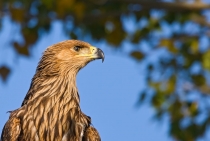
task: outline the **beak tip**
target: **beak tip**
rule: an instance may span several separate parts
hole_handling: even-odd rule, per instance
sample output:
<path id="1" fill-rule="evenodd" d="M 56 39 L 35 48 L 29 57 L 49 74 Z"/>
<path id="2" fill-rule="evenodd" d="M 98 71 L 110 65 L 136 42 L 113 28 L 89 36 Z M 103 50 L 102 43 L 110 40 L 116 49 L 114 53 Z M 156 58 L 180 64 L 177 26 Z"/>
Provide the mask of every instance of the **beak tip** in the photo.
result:
<path id="1" fill-rule="evenodd" d="M 98 48 L 97 55 L 98 53 L 99 59 L 102 59 L 102 63 L 103 63 L 105 58 L 104 54 L 102 50 Z"/>

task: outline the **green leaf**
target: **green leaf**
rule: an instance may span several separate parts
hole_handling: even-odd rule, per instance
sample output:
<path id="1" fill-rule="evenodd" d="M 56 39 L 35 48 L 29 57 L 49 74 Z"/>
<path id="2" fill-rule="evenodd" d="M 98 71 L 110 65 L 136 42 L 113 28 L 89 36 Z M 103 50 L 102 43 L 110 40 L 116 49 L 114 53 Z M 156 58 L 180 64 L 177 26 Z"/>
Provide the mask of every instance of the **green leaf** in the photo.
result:
<path id="1" fill-rule="evenodd" d="M 203 75 L 199 74 L 193 74 L 195 75 L 191 75 L 193 83 L 198 86 L 200 86 L 205 85 L 206 81 L 206 79 Z"/>
<path id="2" fill-rule="evenodd" d="M 151 103 L 154 107 L 154 108 L 159 109 L 162 107 L 165 102 L 166 98 L 164 94 L 163 94 L 159 91 L 158 91 L 152 96 Z"/>
<path id="3" fill-rule="evenodd" d="M 198 103 L 196 102 L 187 102 L 188 106 L 187 104 L 188 108 L 188 110 L 191 116 L 197 116 L 198 114 Z"/>
<path id="4" fill-rule="evenodd" d="M 141 30 L 136 30 L 132 38 L 132 42 L 134 43 L 138 43 L 139 42 L 142 35 L 141 32 Z"/>

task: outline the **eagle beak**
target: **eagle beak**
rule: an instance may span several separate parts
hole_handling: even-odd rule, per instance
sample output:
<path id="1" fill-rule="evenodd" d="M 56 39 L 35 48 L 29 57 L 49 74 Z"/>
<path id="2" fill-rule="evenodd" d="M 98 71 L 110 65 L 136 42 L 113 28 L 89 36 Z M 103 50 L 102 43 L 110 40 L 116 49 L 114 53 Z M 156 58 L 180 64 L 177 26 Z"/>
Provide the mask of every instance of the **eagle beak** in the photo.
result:
<path id="1" fill-rule="evenodd" d="M 100 49 L 95 47 L 91 47 L 91 49 L 93 56 L 94 59 L 102 59 L 102 62 L 104 62 L 104 58 L 105 58 L 103 51 Z"/>
<path id="2" fill-rule="evenodd" d="M 102 59 L 102 64 L 104 62 L 104 58 L 105 58 L 103 51 L 101 49 L 97 48 L 97 53 L 96 51 L 98 58 L 98 59 Z"/>

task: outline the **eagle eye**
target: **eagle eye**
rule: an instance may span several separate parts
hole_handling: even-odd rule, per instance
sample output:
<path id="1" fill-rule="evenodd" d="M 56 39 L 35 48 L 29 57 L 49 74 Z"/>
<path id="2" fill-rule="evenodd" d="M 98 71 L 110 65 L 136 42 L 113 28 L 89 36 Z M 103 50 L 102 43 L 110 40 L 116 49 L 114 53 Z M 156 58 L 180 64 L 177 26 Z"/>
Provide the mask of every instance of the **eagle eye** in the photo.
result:
<path id="1" fill-rule="evenodd" d="M 79 52 L 81 48 L 80 46 L 75 46 L 74 49 L 75 51 Z"/>

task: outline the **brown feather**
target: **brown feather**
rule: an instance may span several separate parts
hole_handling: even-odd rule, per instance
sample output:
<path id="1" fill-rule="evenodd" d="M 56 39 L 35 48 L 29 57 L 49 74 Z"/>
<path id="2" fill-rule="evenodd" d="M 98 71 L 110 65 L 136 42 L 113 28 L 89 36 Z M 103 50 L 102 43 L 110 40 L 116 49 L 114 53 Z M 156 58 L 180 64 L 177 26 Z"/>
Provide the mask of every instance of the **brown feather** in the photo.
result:
<path id="1" fill-rule="evenodd" d="M 39 63 L 35 74 L 32 80 L 30 87 L 26 96 L 20 108 L 12 112 L 9 119 L 5 125 L 1 136 L 2 141 L 17 141 L 15 140 L 24 141 L 34 140 L 37 141 L 82 141 L 84 133 L 89 136 L 89 132 L 92 137 L 93 132 L 89 127 L 91 123 L 91 119 L 82 112 L 80 108 L 80 100 L 78 92 L 76 85 L 76 76 L 79 70 L 83 67 L 88 63 L 94 59 L 86 57 L 85 58 L 84 54 L 90 54 L 90 44 L 81 41 L 75 40 L 68 40 L 54 45 L 46 49 Z M 80 54 L 72 49 L 76 46 L 80 46 L 84 48 Z M 88 128 L 88 132 L 84 131 Z"/>
<path id="2" fill-rule="evenodd" d="M 7 121 L 3 129 L 2 135 L 1 139 L 2 138 L 2 141 L 3 141 L 3 139 L 5 139 L 4 141 L 14 141 L 18 140 L 18 138 L 20 134 L 21 130 L 20 125 L 20 119 L 14 116 L 12 116 L 9 121 Z"/>
<path id="3" fill-rule="evenodd" d="M 81 141 L 101 141 L 101 140 L 100 136 L 98 132 L 94 127 L 90 126 L 85 130 L 85 132 L 83 138 L 83 140 Z"/>

